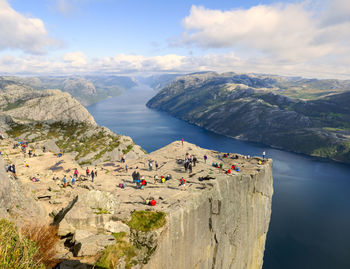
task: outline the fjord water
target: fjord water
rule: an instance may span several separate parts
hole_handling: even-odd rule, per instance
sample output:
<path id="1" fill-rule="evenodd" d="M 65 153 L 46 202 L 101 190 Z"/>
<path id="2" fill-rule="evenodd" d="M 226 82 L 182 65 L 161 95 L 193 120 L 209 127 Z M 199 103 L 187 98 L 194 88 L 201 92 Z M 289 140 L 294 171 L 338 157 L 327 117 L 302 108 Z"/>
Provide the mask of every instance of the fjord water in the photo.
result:
<path id="1" fill-rule="evenodd" d="M 106 126 L 117 133 L 131 136 L 135 143 L 143 147 L 146 151 L 151 152 L 181 138 L 204 148 L 212 149 L 224 152 L 235 152 L 243 154 L 258 155 L 265 150 L 269 158 L 273 158 L 274 193 L 272 207 L 272 216 L 268 234 L 263 269 L 337 269 L 350 268 L 350 165 L 341 164 L 270 148 L 255 143 L 247 143 L 216 134 L 172 117 L 166 113 L 148 109 L 144 104 L 157 93 L 147 86 L 140 86 L 131 90 L 120 96 L 106 100 L 88 107 L 89 112 L 93 115 L 98 124 Z"/>

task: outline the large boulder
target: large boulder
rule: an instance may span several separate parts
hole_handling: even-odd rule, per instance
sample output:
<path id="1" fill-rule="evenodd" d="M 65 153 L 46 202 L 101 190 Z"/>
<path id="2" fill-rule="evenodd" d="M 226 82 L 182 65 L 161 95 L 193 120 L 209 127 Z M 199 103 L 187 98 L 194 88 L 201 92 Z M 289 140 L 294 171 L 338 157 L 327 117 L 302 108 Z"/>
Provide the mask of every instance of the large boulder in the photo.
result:
<path id="1" fill-rule="evenodd" d="M 65 233 L 71 233 L 76 230 L 81 229 L 91 230 L 96 232 L 101 229 L 104 229 L 106 223 L 110 221 L 117 208 L 120 206 L 113 194 L 96 190 L 85 192 L 79 195 L 76 203 L 70 204 L 66 210 L 62 210 L 57 217 L 59 219 L 60 215 L 65 214 L 59 222 L 61 222 L 60 226 L 59 233 L 63 235 Z"/>
<path id="2" fill-rule="evenodd" d="M 106 246 L 112 245 L 116 243 L 115 239 L 112 235 L 108 235 L 102 234 L 95 235 L 86 231 L 78 230 L 77 230 L 73 238 L 74 245 L 73 250 L 73 255 L 76 256 L 91 256 L 95 255 L 104 250 Z"/>

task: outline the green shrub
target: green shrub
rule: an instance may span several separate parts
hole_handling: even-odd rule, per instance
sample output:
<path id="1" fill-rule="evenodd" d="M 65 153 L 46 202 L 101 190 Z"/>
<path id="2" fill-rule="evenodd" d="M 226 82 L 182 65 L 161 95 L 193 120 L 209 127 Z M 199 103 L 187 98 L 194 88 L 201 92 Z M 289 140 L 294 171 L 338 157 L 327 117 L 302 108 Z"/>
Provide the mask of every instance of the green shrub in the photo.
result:
<path id="1" fill-rule="evenodd" d="M 155 230 L 165 225 L 166 221 L 166 215 L 164 212 L 142 211 L 135 211 L 132 213 L 132 217 L 131 219 L 128 223 L 129 227 L 133 229 L 146 232 Z"/>

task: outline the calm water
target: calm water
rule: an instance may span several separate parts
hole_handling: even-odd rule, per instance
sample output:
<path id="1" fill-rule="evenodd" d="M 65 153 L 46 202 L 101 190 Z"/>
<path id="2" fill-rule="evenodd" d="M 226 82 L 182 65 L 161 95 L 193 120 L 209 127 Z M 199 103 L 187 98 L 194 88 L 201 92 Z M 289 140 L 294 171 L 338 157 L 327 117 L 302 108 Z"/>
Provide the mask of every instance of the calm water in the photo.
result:
<path id="1" fill-rule="evenodd" d="M 147 87 L 137 87 L 121 96 L 103 101 L 87 108 L 99 124 L 106 126 L 118 133 L 124 134 L 132 137 L 135 142 L 150 152 L 182 138 L 189 142 L 194 143 L 202 147 L 227 152 L 237 152 L 242 154 L 259 155 L 264 149 L 274 161 L 274 194 L 272 206 L 272 215 L 264 259 L 264 269 L 341 269 L 350 268 L 350 165 L 337 164 L 279 150 L 267 148 L 259 144 L 247 143 L 228 138 L 189 124 L 174 118 L 164 113 L 146 108 L 145 103 L 157 93 Z"/>

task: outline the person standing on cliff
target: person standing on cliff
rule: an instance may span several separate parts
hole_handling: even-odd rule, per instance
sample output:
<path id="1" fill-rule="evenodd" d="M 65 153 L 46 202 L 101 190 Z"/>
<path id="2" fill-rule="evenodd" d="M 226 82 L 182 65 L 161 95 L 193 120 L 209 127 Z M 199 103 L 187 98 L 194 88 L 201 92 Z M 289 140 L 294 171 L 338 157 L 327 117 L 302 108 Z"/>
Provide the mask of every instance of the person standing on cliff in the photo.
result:
<path id="1" fill-rule="evenodd" d="M 263 159 L 264 161 L 266 154 L 266 152 L 264 151 L 262 153 Z"/>
<path id="2" fill-rule="evenodd" d="M 91 172 L 91 181 L 94 182 L 95 173 L 93 169 Z"/>
<path id="3" fill-rule="evenodd" d="M 197 159 L 195 155 L 193 155 L 193 160 L 192 158 L 193 164 L 194 168 L 196 165 Z"/>
<path id="4" fill-rule="evenodd" d="M 206 164 L 207 159 L 207 155 L 204 155 L 204 160 Z"/>
<path id="5" fill-rule="evenodd" d="M 95 173 L 94 171 L 94 176 L 97 177 L 97 167 L 95 165 L 95 171 L 94 169 Z"/>
<path id="6" fill-rule="evenodd" d="M 182 141 L 182 147 L 184 142 L 184 141 L 183 137 L 181 141 Z"/>

